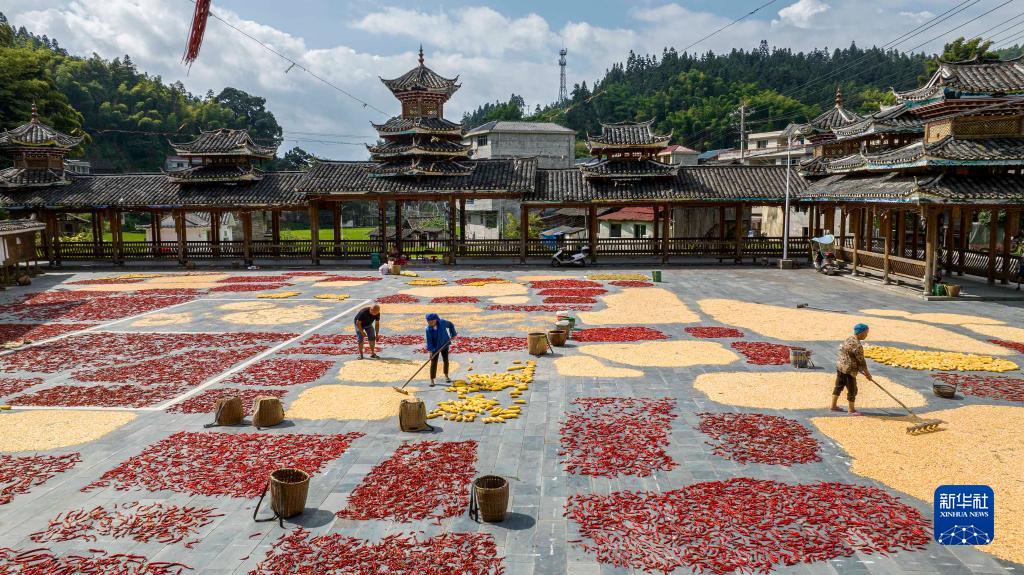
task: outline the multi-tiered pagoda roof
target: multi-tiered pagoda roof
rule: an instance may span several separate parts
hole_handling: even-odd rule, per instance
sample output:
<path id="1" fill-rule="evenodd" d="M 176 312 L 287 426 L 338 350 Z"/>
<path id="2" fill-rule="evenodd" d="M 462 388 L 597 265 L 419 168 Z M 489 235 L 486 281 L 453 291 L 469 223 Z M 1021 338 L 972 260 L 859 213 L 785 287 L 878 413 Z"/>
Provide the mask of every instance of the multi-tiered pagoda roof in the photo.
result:
<path id="1" fill-rule="evenodd" d="M 669 144 L 672 135 L 659 135 L 653 131 L 653 119 L 645 122 L 623 122 L 611 124 L 602 124 L 602 133 L 598 136 L 588 136 L 587 149 L 599 160 L 584 164 L 579 167 L 586 179 L 607 179 L 615 181 L 626 181 L 647 178 L 673 177 L 677 171 L 676 167 L 655 161 L 654 157 Z"/>
<path id="2" fill-rule="evenodd" d="M 264 173 L 257 166 L 260 162 L 273 158 L 277 147 L 257 145 L 246 130 L 224 129 L 209 131 L 202 131 L 197 138 L 189 142 L 171 144 L 177 154 L 190 160 L 194 165 L 184 169 L 167 173 L 169 180 L 176 183 L 232 183 L 253 182 L 262 179 Z"/>
<path id="3" fill-rule="evenodd" d="M 73 148 L 80 144 L 83 138 L 68 135 L 39 121 L 37 108 L 33 104 L 30 122 L 11 130 L 0 132 L 0 154 L 11 159 L 15 166 L 0 170 L 0 187 L 17 187 L 62 185 L 70 182 L 65 172 L 63 163 L 66 156 Z"/>
<path id="4" fill-rule="evenodd" d="M 813 141 L 818 140 L 828 141 L 834 138 L 833 130 L 844 128 L 863 121 L 864 117 L 844 107 L 841 89 L 837 88 L 833 107 L 816 117 L 806 124 L 799 126 L 797 130 L 799 134 L 807 137 Z"/>

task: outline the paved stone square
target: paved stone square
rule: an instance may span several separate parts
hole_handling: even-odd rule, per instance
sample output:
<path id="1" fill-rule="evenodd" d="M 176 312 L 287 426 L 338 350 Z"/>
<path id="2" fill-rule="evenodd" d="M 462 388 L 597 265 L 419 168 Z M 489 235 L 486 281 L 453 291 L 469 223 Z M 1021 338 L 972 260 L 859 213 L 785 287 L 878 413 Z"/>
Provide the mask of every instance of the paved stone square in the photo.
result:
<path id="1" fill-rule="evenodd" d="M 991 339 L 1005 340 L 1024 322 L 1024 305 L 1018 302 L 934 302 L 804 270 L 786 271 L 752 268 L 669 268 L 651 287 L 620 287 L 603 278 L 593 304 L 549 303 L 530 282 L 532 276 L 559 276 L 586 281 L 588 274 L 650 274 L 632 269 L 466 268 L 424 270 L 419 278 L 392 276 L 377 280 L 371 269 L 319 269 L 206 272 L 200 275 L 161 271 L 120 282 L 75 283 L 125 275 L 125 271 L 51 272 L 37 278 L 33 286 L 0 292 L 0 324 L 93 324 L 0 353 L 0 379 L 41 379 L 21 391 L 0 387 L 0 402 L 13 405 L 0 419 L 38 410 L 62 413 L 109 411 L 133 413 L 136 418 L 86 442 L 44 449 L 0 451 L 4 458 L 80 454 L 80 463 L 14 495 L 0 507 L 0 548 L 26 550 L 44 547 L 59 556 L 141 555 L 151 562 L 179 562 L 202 574 L 243 574 L 257 571 L 278 539 L 301 526 L 315 535 L 338 534 L 374 543 L 389 535 L 414 534 L 422 539 L 446 533 L 478 533 L 492 537 L 505 574 L 640 573 L 643 569 L 611 566 L 580 546 L 580 526 L 562 515 L 571 496 L 632 491 L 661 493 L 707 482 L 749 477 L 795 485 L 830 482 L 879 488 L 932 520 L 932 504 L 852 469 L 855 457 L 811 418 L 850 416 L 827 412 L 831 385 L 821 385 L 807 396 L 780 397 L 808 406 L 790 410 L 716 402 L 693 384 L 700 376 L 731 373 L 737 382 L 760 373 L 797 378 L 793 366 L 752 364 L 729 344 L 741 340 L 807 347 L 816 367 L 798 374 L 832 374 L 839 341 L 821 330 L 832 321 L 828 334 L 847 331 L 860 321 L 875 324 L 869 344 L 957 352 L 968 339 L 982 351 Z M 593 310 L 576 312 L 578 329 L 648 326 L 668 336 L 659 342 L 706 342 L 711 353 L 699 356 L 685 346 L 678 357 L 644 351 L 651 342 L 570 342 L 539 358 L 520 351 L 452 353 L 456 380 L 536 361 L 536 375 L 522 395 L 521 416 L 498 423 L 430 419 L 434 432 L 402 434 L 396 416 L 380 420 L 289 417 L 282 425 L 259 430 L 247 425 L 204 429 L 213 413 L 179 413 L 173 407 L 213 389 L 280 390 L 286 408 L 304 393 L 324 385 L 360 386 L 385 393 L 403 380 L 365 377 L 372 359 L 356 360 L 349 339 L 315 336 L 353 335 L 353 315 L 377 298 L 402 292 L 414 296 L 417 303 L 383 303 L 381 366 L 393 360 L 426 360 L 420 345 L 388 344 L 388 336 L 423 336 L 423 314 L 429 307 L 454 320 L 461 337 L 525 337 L 532 327 L 554 327 L 555 309 L 584 305 Z M 253 523 L 254 497 L 208 494 L 187 480 L 161 491 L 150 491 L 134 480 L 84 489 L 153 445 L 181 431 L 232 434 L 358 434 L 337 458 L 327 458 L 312 475 L 305 512 L 280 528 L 276 522 Z M 477 441 L 474 476 L 494 474 L 510 478 L 509 516 L 503 523 L 479 524 L 466 515 L 405 521 L 338 519 L 354 490 L 405 441 Z M 561 429 L 577 398 L 671 398 L 674 409 L 663 452 L 674 464 L 646 475 L 591 476 L 567 473 L 560 453 Z M 180 542 L 166 543 L 100 534 L 95 540 L 35 541 L 30 537 L 63 513 L 137 503 L 211 508 L 219 515 Z M 764 414 L 797 420 L 820 446 L 820 460 L 787 466 L 733 461 L 713 452 L 709 436 L 698 430 L 702 412 Z M 935 543 L 929 526 L 925 549 L 874 553 L 770 567 L 774 573 L 1018 574 L 1024 566 L 988 552 L 986 547 L 945 547 Z M 919 413 L 984 405 L 1007 407 L 1024 422 L 1022 402 L 961 393 L 952 401 L 932 395 L 930 371 L 903 369 L 869 361 L 871 370 L 920 397 Z M 254 386 L 234 378 L 268 360 L 331 362 L 324 373 L 313 370 L 312 380 L 286 385 L 274 376 Z M 28 317 L 24 295 L 45 290 L 86 290 L 101 299 L 96 311 L 75 313 L 90 304 L 83 299 Z M 591 357 L 606 367 L 641 371 L 640 377 L 579 376 L 556 360 Z M 70 390 L 123 385 L 148 391 L 130 407 L 116 404 L 121 393 L 99 392 L 80 402 Z M 1019 494 L 1021 447 L 1009 437 L 998 447 L 979 439 L 978 449 L 993 451 L 1017 469 L 1015 494 Z M 868 383 L 860 379 L 865 415 L 857 424 L 872 425 L 900 415 L 897 407 L 870 407 Z M 429 410 L 457 395 L 419 379 L 410 384 Z M 744 338 L 699 339 L 684 329 L 697 326 L 738 328 Z M 108 313 L 121 298 L 150 297 L 157 298 L 140 313 Z M 256 291 L 218 291 L 218 286 L 259 285 L 259 276 L 272 276 L 289 285 Z M 997 524 L 996 539 L 1024 531 L 1019 515 Z M 231 463 L 212 459 L 194 462 L 215 475 Z M 457 279 L 498 278 L 512 282 L 459 286 Z M 551 310 L 524 312 L 488 306 L 549 305 Z M 970 478 L 982 484 L 999 470 L 971 469 Z M 18 396 L 51 397 L 50 405 L 25 406 Z M 407 285 L 425 277 L 445 279 L 444 287 Z M 1021 364 L 1021 353 L 1007 347 L 997 357 Z M 476 298 L 476 302 L 430 303 L 444 296 Z M 80 355 L 89 366 L 60 364 L 59 359 Z M 778 329 L 807 336 L 793 340 L 770 336 Z M 643 290 L 666 291 L 668 299 L 646 299 Z M 198 337 L 232 333 L 233 344 Z M 904 436 L 900 441 L 935 441 L 943 432 L 927 437 Z M 771 321 L 760 322 L 757 310 L 777 310 Z M 507 391 L 485 393 L 511 406 Z M 258 297 L 283 292 L 299 292 L 282 300 Z M 163 347 L 190 335 L 196 337 L 172 350 Z M 441 477 L 419 477 L 425 491 Z M 646 301 L 670 302 L 664 307 L 643 309 Z M 66 385 L 55 398 L 38 392 Z M 1024 501 L 999 503 L 1020 511 Z M 324 294 L 346 294 L 348 299 L 322 299 Z M 598 350 L 623 345 L 624 353 Z M 1018 369 L 1000 375 L 1019 379 Z M 96 357 L 78 344 L 95 346 Z M 685 564 L 674 573 L 692 572 Z M 913 314 L 959 314 L 965 317 Z"/>

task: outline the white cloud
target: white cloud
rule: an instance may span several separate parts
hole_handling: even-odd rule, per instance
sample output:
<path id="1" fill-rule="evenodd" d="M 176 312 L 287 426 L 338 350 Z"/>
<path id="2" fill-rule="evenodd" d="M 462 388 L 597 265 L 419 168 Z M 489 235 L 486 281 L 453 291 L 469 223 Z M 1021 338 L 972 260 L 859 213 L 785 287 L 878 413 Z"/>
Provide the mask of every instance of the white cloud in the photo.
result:
<path id="1" fill-rule="evenodd" d="M 810 28 L 813 24 L 814 17 L 827 11 L 832 7 L 818 0 L 798 0 L 797 2 L 782 9 L 778 12 L 779 22 L 801 28 Z"/>
<path id="2" fill-rule="evenodd" d="M 312 40 L 245 17 L 214 5 L 216 14 L 345 90 L 394 115 L 399 106 L 377 78 L 398 76 L 416 64 L 415 48 L 423 42 L 429 66 L 444 76 L 460 76 L 463 87 L 446 107 L 446 116 L 457 121 L 465 110 L 518 93 L 531 105 L 553 101 L 558 89 L 557 51 L 563 43 L 569 49 L 569 83 L 591 83 L 615 62 L 624 60 L 628 52 L 660 54 L 664 46 L 682 48 L 738 16 L 723 8 L 724 15 L 692 10 L 674 2 L 624 9 L 617 26 L 599 26 L 582 18 L 564 23 L 557 30 L 541 15 L 510 16 L 499 8 L 482 5 L 448 10 L 427 11 L 395 6 L 375 6 L 341 25 L 358 32 L 353 38 L 370 37 L 376 47 L 383 41 L 402 48 L 400 53 L 382 54 L 359 45 L 329 44 L 321 37 L 317 48 L 309 46 Z M 264 97 L 286 132 L 373 135 L 369 121 L 381 122 L 385 116 L 364 107 L 299 70 L 283 73 L 289 64 L 211 18 L 199 59 L 189 72 L 180 62 L 192 14 L 177 0 L 6 0 L 3 10 L 13 23 L 54 38 L 73 53 L 114 58 L 128 53 L 140 70 L 162 76 L 165 81 L 182 81 L 194 94 L 233 86 Z M 772 45 L 800 50 L 844 47 L 854 40 L 861 46 L 885 42 L 905 32 L 923 14 L 919 0 L 860 0 L 829 5 L 817 0 L 800 0 L 779 11 L 779 19 L 770 22 L 757 15 L 694 47 L 690 52 L 726 52 L 734 48 L 753 49 L 764 38 Z M 286 141 L 285 148 L 298 144 L 319 154 L 341 159 L 366 158 L 363 147 Z M 954 0 L 929 0 L 928 9 L 939 11 L 953 4 Z M 898 18 L 878 18 L 879 9 L 890 15 L 897 9 L 907 13 Z M 359 137 L 302 137 L 315 139 L 356 141 Z"/>

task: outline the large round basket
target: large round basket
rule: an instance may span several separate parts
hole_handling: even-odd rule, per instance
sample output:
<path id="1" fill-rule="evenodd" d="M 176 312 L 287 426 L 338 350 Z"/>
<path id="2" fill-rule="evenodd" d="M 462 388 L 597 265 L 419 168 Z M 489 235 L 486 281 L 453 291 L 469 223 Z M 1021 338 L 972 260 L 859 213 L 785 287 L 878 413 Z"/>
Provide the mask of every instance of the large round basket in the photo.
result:
<path id="1" fill-rule="evenodd" d="M 489 475 L 478 477 L 473 483 L 474 494 L 479 508 L 480 519 L 485 522 L 502 522 L 505 518 L 509 497 L 509 483 L 504 477 Z"/>
<path id="2" fill-rule="evenodd" d="M 810 353 L 807 349 L 799 347 L 790 347 L 790 363 L 797 368 L 807 368 L 809 363 Z"/>
<path id="3" fill-rule="evenodd" d="M 529 353 L 536 356 L 540 356 L 547 353 L 547 334 L 543 332 L 534 332 L 528 334 L 528 349 Z"/>
<path id="4" fill-rule="evenodd" d="M 941 383 L 933 383 L 933 393 L 938 396 L 947 399 L 954 399 L 956 394 L 956 386 L 951 384 Z"/>
<path id="5" fill-rule="evenodd" d="M 414 432 L 421 431 L 429 427 L 426 422 L 426 412 L 424 402 L 417 398 L 402 400 L 400 404 L 399 417 L 399 422 L 401 431 L 406 432 Z"/>
<path id="6" fill-rule="evenodd" d="M 949 284 L 944 284 L 947 297 L 959 297 L 961 289 L 961 285 Z"/>
<path id="7" fill-rule="evenodd" d="M 565 345 L 567 340 L 568 334 L 565 330 L 554 330 L 548 332 L 548 337 L 552 345 L 556 347 L 561 347 Z"/>
<path id="8" fill-rule="evenodd" d="M 258 428 L 269 427 L 279 424 L 284 420 L 284 408 L 279 398 L 271 396 L 260 396 L 254 399 L 252 421 L 252 425 Z"/>
<path id="9" fill-rule="evenodd" d="M 302 513 L 306 503 L 309 485 L 309 475 L 302 470 L 290 468 L 282 468 L 272 472 L 270 478 L 271 507 L 277 515 L 283 518 L 293 517 Z"/>
<path id="10" fill-rule="evenodd" d="M 236 425 L 242 422 L 244 414 L 242 402 L 238 396 L 234 396 L 225 398 L 218 399 L 215 406 L 215 425 Z"/>

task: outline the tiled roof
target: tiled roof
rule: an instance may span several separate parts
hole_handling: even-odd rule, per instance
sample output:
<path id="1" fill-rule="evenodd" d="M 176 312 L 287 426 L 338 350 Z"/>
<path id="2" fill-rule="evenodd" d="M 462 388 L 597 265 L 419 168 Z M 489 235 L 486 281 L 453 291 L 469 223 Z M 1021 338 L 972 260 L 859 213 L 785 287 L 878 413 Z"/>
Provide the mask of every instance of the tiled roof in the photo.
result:
<path id="1" fill-rule="evenodd" d="M 697 166 L 693 167 L 681 167 L 674 178 L 645 179 L 635 182 L 622 182 L 586 179 L 579 169 L 538 170 L 537 191 L 524 195 L 524 202 L 572 202 L 649 200 L 654 201 L 705 201 L 726 200 L 731 201 L 754 200 L 780 201 L 785 195 L 786 168 L 782 166 Z M 793 172 L 790 179 L 792 194 L 804 189 L 806 181 Z"/>
<path id="2" fill-rule="evenodd" d="M 0 132 L 0 147 L 49 147 L 67 150 L 76 146 L 82 141 L 83 137 L 74 137 L 59 131 L 39 121 L 34 105 L 31 121 L 11 130 Z"/>
<path id="3" fill-rule="evenodd" d="M 204 131 L 195 139 L 189 142 L 171 144 L 177 154 L 183 156 L 217 155 L 246 156 L 265 158 L 273 157 L 276 151 L 276 146 L 271 147 L 257 145 L 246 130 L 225 129 Z"/>
<path id="4" fill-rule="evenodd" d="M 366 171 L 371 177 L 407 177 L 430 176 L 441 176 L 450 177 L 470 175 L 473 171 L 474 167 L 471 163 L 452 160 L 436 160 L 429 158 L 416 157 L 408 159 L 379 163 L 373 163 Z"/>
<path id="5" fill-rule="evenodd" d="M 837 104 L 825 112 L 813 119 L 805 125 L 801 127 L 801 133 L 805 135 L 810 134 L 830 131 L 836 128 L 840 128 L 851 125 L 864 119 L 862 116 L 844 108 L 840 103 Z"/>
<path id="6" fill-rule="evenodd" d="M 436 139 L 417 143 L 390 141 L 383 145 L 366 146 L 370 153 L 383 158 L 391 157 L 432 155 L 468 157 L 470 147 L 454 142 Z"/>
<path id="7" fill-rule="evenodd" d="M 15 220 L 0 220 L 0 234 L 9 233 L 24 232 L 42 230 L 46 228 L 45 224 L 36 220 L 30 219 L 19 219 Z"/>
<path id="8" fill-rule="evenodd" d="M 865 157 L 867 169 L 890 169 L 895 166 L 906 167 L 914 167 L 935 164 L 958 164 L 962 165 L 1004 163 L 1010 162 L 1024 163 L 1024 138 L 999 138 L 959 139 L 953 136 L 947 136 L 941 140 L 928 144 L 917 142 L 904 147 Z"/>
<path id="9" fill-rule="evenodd" d="M 443 94 L 448 98 L 461 86 L 457 82 L 458 76 L 452 79 L 444 78 L 424 65 L 422 47 L 419 54 L 419 65 L 396 79 L 380 79 L 393 93 L 398 93 L 414 91 L 422 91 Z"/>
<path id="10" fill-rule="evenodd" d="M 586 178 L 621 178 L 670 177 L 674 175 L 678 167 L 650 160 L 620 160 L 612 159 L 577 165 L 577 168 L 581 170 Z"/>
<path id="11" fill-rule="evenodd" d="M 890 173 L 878 175 L 861 174 L 831 176 L 810 184 L 800 195 L 800 200 L 882 202 L 889 203 L 945 203 L 1002 204 L 1007 203 L 1018 204 L 1024 201 L 1024 177 L 1012 174 L 994 175 L 941 175 L 919 176 Z"/>
<path id="12" fill-rule="evenodd" d="M 812 157 L 801 160 L 799 164 L 798 170 L 801 175 L 808 176 L 814 176 L 827 174 L 828 159 L 821 156 L 812 156 Z"/>
<path id="13" fill-rule="evenodd" d="M 18 187 L 39 186 L 60 185 L 68 182 L 64 170 L 44 168 L 21 168 L 12 167 L 0 170 L 0 187 Z"/>
<path id="14" fill-rule="evenodd" d="M 419 133 L 434 134 L 443 133 L 462 134 L 462 125 L 441 118 L 429 117 L 422 117 L 408 118 L 397 116 L 390 119 L 383 124 L 370 123 L 382 136 Z"/>
<path id="15" fill-rule="evenodd" d="M 194 166 L 189 168 L 167 172 L 167 177 L 172 181 L 180 183 L 211 182 L 231 182 L 254 181 L 263 177 L 264 172 L 253 167 L 235 166 L 212 166 Z"/>
<path id="16" fill-rule="evenodd" d="M 904 92 L 894 92 L 900 101 L 919 101 L 934 97 L 946 89 L 961 93 L 974 94 L 1011 94 L 1024 92 L 1024 56 L 1009 60 L 982 60 L 978 59 L 959 62 L 940 62 L 939 68 L 928 82 L 920 88 Z"/>
<path id="17" fill-rule="evenodd" d="M 652 128 L 654 119 L 644 122 L 623 122 L 612 124 L 602 124 L 602 134 L 598 136 L 588 136 L 588 147 L 608 147 L 617 146 L 621 147 L 640 146 L 655 146 L 662 148 L 668 144 L 672 135 L 655 135 Z"/>
<path id="18" fill-rule="evenodd" d="M 474 168 L 468 176 L 436 176 L 428 178 L 387 178 L 373 177 L 368 171 L 377 164 L 370 162 L 318 162 L 307 173 L 298 187 L 299 192 L 310 195 L 408 194 L 419 194 L 473 192 L 515 193 L 532 191 L 535 184 L 536 158 L 519 159 L 492 159 L 463 161 Z"/>
<path id="19" fill-rule="evenodd" d="M 632 206 L 623 208 L 598 216 L 597 220 L 630 221 L 654 221 L 654 211 L 652 207 L 642 206 Z"/>
<path id="20" fill-rule="evenodd" d="M 304 174 L 300 172 L 266 173 L 261 181 L 241 184 L 198 184 L 180 185 L 169 181 L 165 174 L 135 174 L 75 177 L 69 185 L 40 188 L 0 189 L 0 203 L 8 207 L 38 207 L 51 206 L 84 208 L 114 206 L 129 208 L 162 207 L 193 207 L 200 208 L 242 206 L 305 206 L 305 198 L 294 190 Z"/>
<path id="21" fill-rule="evenodd" d="M 659 152 L 659 155 L 664 154 L 678 153 L 691 154 L 699 154 L 699 152 L 688 147 L 681 145 L 670 145 L 665 148 Z"/>
<path id="22" fill-rule="evenodd" d="M 510 121 L 491 121 L 476 127 L 469 131 L 464 135 L 468 136 L 485 133 L 504 132 L 530 133 L 571 134 L 575 134 L 574 130 L 554 123 L 546 122 Z"/>
<path id="23" fill-rule="evenodd" d="M 839 140 L 858 138 L 878 134 L 911 133 L 923 133 L 923 122 L 908 113 L 909 108 L 902 104 L 883 109 L 861 120 L 845 126 L 833 128 L 832 130 Z"/>

